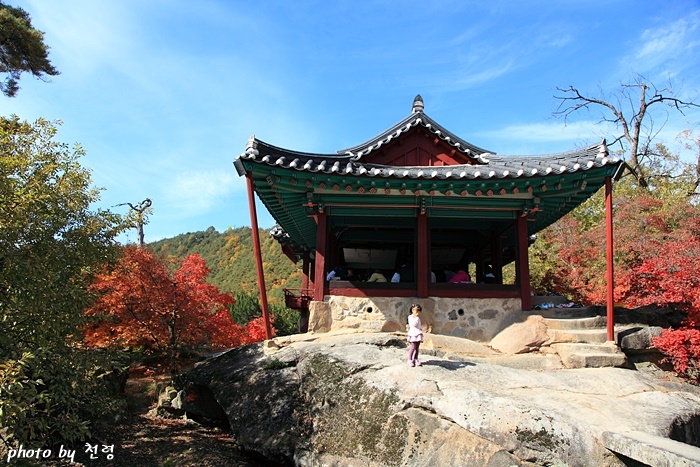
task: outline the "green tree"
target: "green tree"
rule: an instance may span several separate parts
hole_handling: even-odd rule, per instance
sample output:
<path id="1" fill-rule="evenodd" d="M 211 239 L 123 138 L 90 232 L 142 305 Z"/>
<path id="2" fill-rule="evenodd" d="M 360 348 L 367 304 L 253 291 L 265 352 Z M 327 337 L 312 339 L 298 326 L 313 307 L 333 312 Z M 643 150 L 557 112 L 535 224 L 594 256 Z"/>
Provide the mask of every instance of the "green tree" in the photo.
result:
<path id="1" fill-rule="evenodd" d="M 53 438 L 74 439 L 86 435 L 90 417 L 105 409 L 94 405 L 99 382 L 95 377 L 100 371 L 96 355 L 79 349 L 85 311 L 91 300 L 87 288 L 97 267 L 115 256 L 114 238 L 120 231 L 120 217 L 108 212 L 91 210 L 90 206 L 99 199 L 99 191 L 91 186 L 90 172 L 78 163 L 84 152 L 79 146 L 72 148 L 55 140 L 57 125 L 41 119 L 32 124 L 15 118 L 0 117 L 0 425 L 8 428 L 11 441 L 36 443 Z"/>
<path id="2" fill-rule="evenodd" d="M 37 78 L 44 80 L 44 75 L 54 76 L 60 74 L 51 64 L 48 58 L 48 48 L 44 42 L 43 33 L 32 26 L 30 15 L 23 9 L 6 5 L 0 1 L 0 73 L 5 76 L 4 82 L 0 84 L 0 90 L 8 97 L 14 97 L 19 89 L 18 82 L 22 73 L 29 72 Z"/>
<path id="3" fill-rule="evenodd" d="M 237 292 L 235 296 L 236 303 L 230 307 L 232 318 L 237 325 L 244 326 L 254 319 L 262 316 L 262 309 L 257 295 L 246 291 Z M 269 306 L 270 313 L 277 336 L 282 336 L 294 334 L 299 332 L 299 312 L 287 308 L 284 304 L 273 302 Z"/>
<path id="4" fill-rule="evenodd" d="M 299 333 L 299 321 L 300 315 L 298 311 L 288 308 L 283 304 L 275 302 L 270 304 L 270 312 L 273 322 L 273 327 L 275 328 L 277 336 L 285 336 Z"/>
<path id="5" fill-rule="evenodd" d="M 257 296 L 251 293 L 244 291 L 240 291 L 235 294 L 235 303 L 230 307 L 230 311 L 232 318 L 237 325 L 245 325 L 256 317 L 262 316 L 262 310 Z"/>

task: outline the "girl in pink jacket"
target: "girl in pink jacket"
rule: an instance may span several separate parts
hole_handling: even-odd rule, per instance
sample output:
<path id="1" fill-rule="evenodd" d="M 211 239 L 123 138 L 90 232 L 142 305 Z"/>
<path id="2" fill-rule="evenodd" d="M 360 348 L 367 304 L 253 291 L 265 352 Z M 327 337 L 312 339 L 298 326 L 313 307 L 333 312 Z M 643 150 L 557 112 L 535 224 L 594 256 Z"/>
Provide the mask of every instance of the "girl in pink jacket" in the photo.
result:
<path id="1" fill-rule="evenodd" d="M 421 327 L 420 315 L 422 310 L 421 306 L 417 304 L 411 304 L 411 314 L 408 318 L 408 326 L 409 324 L 408 337 L 409 347 L 408 362 L 410 366 L 421 366 L 421 364 L 418 360 L 418 356 L 420 344 L 423 340 L 423 333 Z"/>

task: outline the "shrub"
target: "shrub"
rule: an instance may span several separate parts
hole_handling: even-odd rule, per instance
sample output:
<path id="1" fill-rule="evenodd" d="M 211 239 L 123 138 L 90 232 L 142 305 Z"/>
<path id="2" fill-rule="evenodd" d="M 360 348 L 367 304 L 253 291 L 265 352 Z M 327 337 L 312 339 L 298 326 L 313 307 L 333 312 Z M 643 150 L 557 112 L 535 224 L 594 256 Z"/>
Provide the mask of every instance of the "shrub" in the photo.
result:
<path id="1" fill-rule="evenodd" d="M 84 439 L 90 435 L 90 429 L 97 423 L 109 423 L 126 410 L 125 399 L 114 393 L 111 383 L 104 376 L 121 365 L 116 362 L 109 362 L 107 354 L 101 355 L 82 350 L 68 349 L 59 352 L 38 349 L 34 352 L 25 352 L 19 358 L 6 360 L 0 364 L 0 425 L 7 429 L 6 443 L 15 445 L 22 444 L 34 446 L 50 445 L 62 441 L 72 442 Z"/>

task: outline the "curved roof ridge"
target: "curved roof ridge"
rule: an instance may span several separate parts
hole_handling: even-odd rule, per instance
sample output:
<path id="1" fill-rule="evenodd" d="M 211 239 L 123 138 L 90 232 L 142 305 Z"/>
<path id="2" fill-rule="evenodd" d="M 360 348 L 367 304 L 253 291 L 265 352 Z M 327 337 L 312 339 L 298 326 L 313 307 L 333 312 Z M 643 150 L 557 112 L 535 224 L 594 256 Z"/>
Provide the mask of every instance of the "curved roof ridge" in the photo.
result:
<path id="1" fill-rule="evenodd" d="M 265 149 L 282 155 L 295 156 L 301 156 L 307 158 L 321 158 L 325 159 L 329 158 L 337 160 L 347 159 L 348 155 L 342 155 L 335 153 L 314 153 L 298 151 L 280 147 L 267 143 L 257 138 L 253 135 L 249 140 L 245 152 L 240 155 L 244 156 L 254 154 L 255 151 L 260 152 L 260 149 Z"/>
<path id="2" fill-rule="evenodd" d="M 426 114 L 421 111 L 411 113 L 388 129 L 364 143 L 345 149 L 337 151 L 340 154 L 350 155 L 354 157 L 358 160 L 399 136 L 403 133 L 418 125 L 422 126 L 451 146 L 467 156 L 478 160 L 483 163 L 487 162 L 486 155 L 494 154 L 494 152 L 476 146 L 464 140 L 453 133 L 446 129 Z"/>
<path id="3" fill-rule="evenodd" d="M 549 159 L 561 157 L 568 157 L 574 155 L 591 155 L 595 154 L 597 158 L 602 158 L 606 157 L 614 162 L 619 159 L 618 157 L 609 153 L 605 138 L 601 142 L 588 146 L 571 150 L 555 153 L 522 155 L 503 155 L 491 154 L 489 158 L 496 160 L 501 160 L 509 158 L 528 159 L 544 158 Z"/>

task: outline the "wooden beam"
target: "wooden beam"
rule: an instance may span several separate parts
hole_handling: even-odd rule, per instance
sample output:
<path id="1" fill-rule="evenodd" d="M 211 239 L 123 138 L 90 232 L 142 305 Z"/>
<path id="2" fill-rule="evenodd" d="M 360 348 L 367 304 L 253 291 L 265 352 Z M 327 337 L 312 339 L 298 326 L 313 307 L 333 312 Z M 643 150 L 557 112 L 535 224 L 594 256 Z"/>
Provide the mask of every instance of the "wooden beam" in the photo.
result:
<path id="1" fill-rule="evenodd" d="M 338 243 L 331 226 L 326 222 L 326 239 L 327 237 L 326 246 L 326 254 L 325 256 L 327 267 L 329 271 L 333 268 L 341 264 L 341 252 L 338 247 Z"/>
<path id="2" fill-rule="evenodd" d="M 289 245 L 283 245 L 282 247 L 282 251 L 292 262 L 296 264 L 297 262 L 296 254 L 293 250 Z"/>
<path id="3" fill-rule="evenodd" d="M 478 284 L 455 284 L 440 283 L 429 285 L 429 297 L 458 298 L 471 298 L 488 299 L 492 298 L 507 299 L 515 299 L 520 298 L 520 292 L 518 287 L 513 285 L 505 286 Z M 374 283 L 343 281 L 333 281 L 329 286 L 329 294 L 336 296 L 359 297 L 416 297 L 415 289 L 391 283 Z"/>
<path id="4" fill-rule="evenodd" d="M 532 307 L 532 301 L 530 293 L 529 259 L 528 258 L 528 241 L 527 220 L 525 215 L 519 217 L 516 223 L 517 233 L 517 260 L 518 284 L 520 289 L 521 301 L 523 310 L 530 310 Z"/>
<path id="5" fill-rule="evenodd" d="M 272 339 L 272 330 L 268 307 L 265 284 L 258 226 L 253 184 L 252 173 L 248 172 L 246 175 L 246 180 L 251 221 L 257 275 L 263 319 L 265 323 L 266 339 Z"/>
<path id="6" fill-rule="evenodd" d="M 427 215 L 419 213 L 417 220 L 417 292 L 417 296 L 420 298 L 428 298 L 428 287 L 430 275 L 428 256 L 430 247 L 428 237 L 428 226 Z"/>
<path id="7" fill-rule="evenodd" d="M 478 283 L 484 279 L 485 263 L 483 251 L 484 248 L 480 245 L 478 245 L 475 257 L 475 276 L 477 277 L 472 278 L 473 282 Z"/>
<path id="8" fill-rule="evenodd" d="M 309 276 L 310 256 L 308 251 L 304 251 L 302 261 L 302 290 L 306 290 L 309 289 Z"/>
<path id="9" fill-rule="evenodd" d="M 316 239 L 316 249 L 314 275 L 314 301 L 323 301 L 325 293 L 325 271 L 327 236 L 327 217 L 325 213 L 319 213 L 317 217 L 318 219 L 318 223 Z"/>
<path id="10" fill-rule="evenodd" d="M 614 341 L 614 275 L 613 252 L 613 219 L 612 188 L 612 182 L 611 177 L 605 177 L 605 204 L 606 226 L 606 248 L 607 278 L 607 341 Z"/>
<path id="11" fill-rule="evenodd" d="M 314 287 L 315 281 L 315 259 L 310 259 L 309 268 L 309 278 L 308 289 L 309 289 L 313 292 L 315 285 Z"/>
<path id="12" fill-rule="evenodd" d="M 496 283 L 501 284 L 503 283 L 503 273 L 502 269 L 503 267 L 502 248 L 502 244 L 500 234 L 497 232 L 493 232 L 491 237 L 492 257 L 492 271 L 496 279 Z"/>

